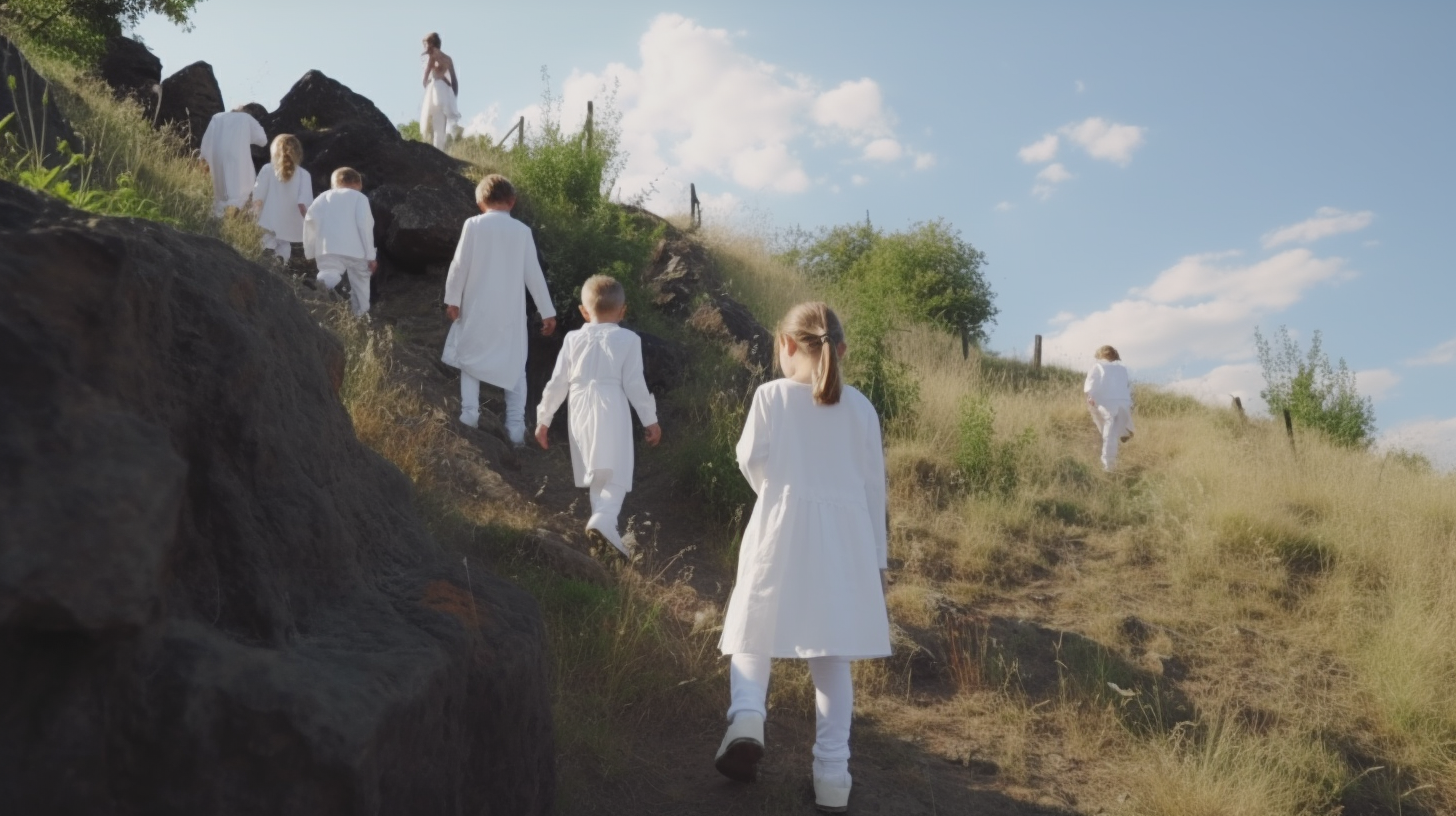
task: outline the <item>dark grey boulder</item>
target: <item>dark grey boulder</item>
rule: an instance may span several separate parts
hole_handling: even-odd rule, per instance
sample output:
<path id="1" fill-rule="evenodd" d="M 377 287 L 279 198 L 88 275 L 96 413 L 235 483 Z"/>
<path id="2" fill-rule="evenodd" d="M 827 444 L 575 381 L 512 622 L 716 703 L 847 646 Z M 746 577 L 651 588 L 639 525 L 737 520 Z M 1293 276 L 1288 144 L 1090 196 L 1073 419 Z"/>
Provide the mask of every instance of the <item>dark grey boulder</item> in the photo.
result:
<path id="1" fill-rule="evenodd" d="M 160 126 L 174 125 L 193 151 L 199 149 L 207 126 L 213 116 L 225 110 L 221 91 L 210 64 L 200 61 L 185 67 L 163 80 L 161 97 L 155 122 Z"/>
<path id="2" fill-rule="evenodd" d="M 162 61 L 142 43 L 124 36 L 108 38 L 105 51 L 98 65 L 99 74 L 119 98 L 132 98 L 142 105 L 146 116 L 150 119 L 155 113 L 161 92 L 162 74 Z"/>
<path id="3" fill-rule="evenodd" d="M 53 166 L 66 160 L 57 143 L 65 141 L 73 151 L 82 152 L 82 146 L 74 131 L 57 106 L 49 91 L 47 82 L 32 66 L 16 46 L 4 37 L 0 36 L 0 80 L 0 120 L 13 113 L 14 117 L 4 131 L 16 137 L 24 147 L 40 154 L 47 165 Z M 15 78 L 15 88 L 10 88 L 9 78 Z M 6 138 L 0 132 L 0 139 Z"/>

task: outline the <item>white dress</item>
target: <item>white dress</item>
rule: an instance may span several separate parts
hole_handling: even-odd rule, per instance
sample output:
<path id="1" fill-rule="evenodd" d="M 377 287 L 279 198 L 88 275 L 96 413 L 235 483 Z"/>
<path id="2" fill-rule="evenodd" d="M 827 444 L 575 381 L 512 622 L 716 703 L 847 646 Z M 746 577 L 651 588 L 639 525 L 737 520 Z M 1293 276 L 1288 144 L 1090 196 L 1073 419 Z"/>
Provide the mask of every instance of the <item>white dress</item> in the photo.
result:
<path id="1" fill-rule="evenodd" d="M 426 85 L 420 120 L 421 134 L 439 149 L 444 149 L 447 133 L 461 117 L 458 108 L 456 94 L 448 81 L 438 77 L 433 79 Z"/>
<path id="2" fill-rule="evenodd" d="M 244 207 L 252 193 L 256 176 L 250 146 L 267 146 L 267 137 L 261 125 L 249 114 L 239 111 L 227 111 L 213 115 L 201 139 L 200 156 L 208 164 L 214 188 L 215 200 L 214 213 L 220 215 L 226 207 Z"/>
<path id="3" fill-rule="evenodd" d="M 528 289 L 543 318 L 556 316 L 538 260 L 530 228 L 502 211 L 491 211 L 469 219 L 465 224 L 446 279 L 445 305 L 460 307 L 460 316 L 450 327 L 442 357 L 443 363 L 462 370 L 476 379 L 504 389 L 514 389 L 521 380 L 527 359 L 526 294 Z"/>
<path id="4" fill-rule="evenodd" d="M 598 480 L 630 490 L 634 465 L 634 443 L 630 412 L 634 407 L 643 426 L 657 424 L 655 400 L 645 384 L 640 336 L 613 323 L 591 323 L 567 334 L 538 409 L 538 424 L 549 426 L 557 409 L 569 395 L 568 419 L 571 455 L 576 486 L 589 487 Z"/>
<path id="5" fill-rule="evenodd" d="M 259 226 L 268 231 L 279 241 L 303 242 L 304 214 L 299 211 L 299 204 L 307 208 L 313 201 L 311 176 L 304 168 L 296 167 L 292 177 L 287 181 L 280 180 L 271 163 L 266 165 L 259 171 L 253 190 L 253 199 L 263 205 L 257 219 Z"/>
<path id="6" fill-rule="evenodd" d="M 720 647 L 724 654 L 742 653 L 774 657 L 881 657 L 890 654 L 889 624 L 879 571 L 887 565 L 886 476 L 878 414 L 858 390 L 845 385 L 839 404 L 825 407 L 813 403 L 812 386 L 781 378 L 758 387 L 736 452 L 741 469 L 758 496 L 741 544 L 736 582 L 728 605 Z"/>

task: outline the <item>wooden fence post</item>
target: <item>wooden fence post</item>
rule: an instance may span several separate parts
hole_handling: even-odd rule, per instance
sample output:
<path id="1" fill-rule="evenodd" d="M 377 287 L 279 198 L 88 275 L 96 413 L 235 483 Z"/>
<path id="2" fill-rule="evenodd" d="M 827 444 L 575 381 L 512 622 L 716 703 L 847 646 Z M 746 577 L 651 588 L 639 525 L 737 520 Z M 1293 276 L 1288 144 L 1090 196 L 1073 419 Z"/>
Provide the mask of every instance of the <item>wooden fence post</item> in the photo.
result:
<path id="1" fill-rule="evenodd" d="M 1236 396 L 1232 396 L 1232 406 L 1239 416 L 1241 420 L 1246 418 L 1246 414 L 1240 397 Z"/>
<path id="2" fill-rule="evenodd" d="M 962 326 L 960 332 L 963 355 L 963 359 L 968 359 L 970 346 L 970 332 L 966 326 Z"/>
<path id="3" fill-rule="evenodd" d="M 1283 417 L 1286 431 L 1292 452 L 1295 450 L 1295 443 L 1294 432 L 1291 413 L 1289 409 L 1283 409 Z"/>
<path id="4" fill-rule="evenodd" d="M 524 143 L 525 116 L 521 116 L 518 122 L 518 137 L 517 146 L 522 147 Z"/>
<path id="5" fill-rule="evenodd" d="M 690 223 L 693 228 L 697 228 L 701 226 L 701 205 L 698 196 L 696 192 L 695 183 L 690 183 Z"/>
<path id="6" fill-rule="evenodd" d="M 587 101 L 587 116 L 585 125 L 586 145 L 587 151 L 590 152 L 593 146 L 594 126 L 594 106 L 592 101 Z"/>
<path id="7" fill-rule="evenodd" d="M 1040 370 L 1042 363 L 1042 335 L 1035 335 L 1032 365 L 1033 370 Z"/>

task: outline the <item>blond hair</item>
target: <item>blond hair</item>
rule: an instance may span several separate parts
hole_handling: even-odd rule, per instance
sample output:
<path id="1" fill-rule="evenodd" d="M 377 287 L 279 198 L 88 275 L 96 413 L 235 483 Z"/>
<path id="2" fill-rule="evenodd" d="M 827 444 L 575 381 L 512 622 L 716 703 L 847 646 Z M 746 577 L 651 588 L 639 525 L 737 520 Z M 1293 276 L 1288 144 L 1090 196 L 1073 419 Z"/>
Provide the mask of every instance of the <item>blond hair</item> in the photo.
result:
<path id="1" fill-rule="evenodd" d="M 336 188 L 343 186 L 361 187 L 363 182 L 361 174 L 355 169 L 348 167 L 341 167 L 333 171 L 331 178 L 331 187 Z"/>
<path id="2" fill-rule="evenodd" d="M 1109 361 L 1120 361 L 1120 356 L 1117 350 L 1113 347 L 1109 345 L 1104 345 L 1098 349 L 1094 355 L 1095 359 Z"/>
<path id="3" fill-rule="evenodd" d="M 583 304 L 593 315 L 614 313 L 625 305 L 625 292 L 621 283 L 610 276 L 598 274 L 590 277 L 582 284 L 581 298 Z"/>
<path id="4" fill-rule="evenodd" d="M 792 338 L 797 345 L 814 358 L 813 395 L 815 403 L 821 405 L 833 405 L 839 403 L 843 388 L 838 347 L 845 342 L 843 327 L 837 315 L 823 302 L 805 302 L 791 308 L 780 324 L 778 333 L 781 338 Z"/>
<path id="5" fill-rule="evenodd" d="M 476 199 L 479 204 L 503 204 L 512 201 L 516 198 L 516 192 L 510 181 L 500 174 L 489 174 L 478 185 L 476 191 Z"/>
<path id="6" fill-rule="evenodd" d="M 303 153 L 301 143 L 293 134 L 280 134 L 273 141 L 270 147 L 270 155 L 274 171 L 280 180 L 286 182 L 292 179 L 297 168 L 302 163 Z"/>

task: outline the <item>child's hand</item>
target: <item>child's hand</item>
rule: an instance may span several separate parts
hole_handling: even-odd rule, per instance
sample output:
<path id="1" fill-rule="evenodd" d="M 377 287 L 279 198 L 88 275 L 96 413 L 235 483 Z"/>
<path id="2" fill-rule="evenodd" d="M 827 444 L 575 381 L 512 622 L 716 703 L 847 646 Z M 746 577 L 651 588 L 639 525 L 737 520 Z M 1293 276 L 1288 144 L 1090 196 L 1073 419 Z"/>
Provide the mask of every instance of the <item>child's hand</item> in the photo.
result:
<path id="1" fill-rule="evenodd" d="M 541 333 L 542 336 L 551 336 L 555 330 L 557 321 L 555 317 L 543 319 Z"/>
<path id="2" fill-rule="evenodd" d="M 644 428 L 645 434 L 645 440 L 649 446 L 655 446 L 660 442 L 662 434 L 660 424 L 656 423 Z"/>
<path id="3" fill-rule="evenodd" d="M 538 424 L 535 434 L 536 441 L 542 449 L 549 449 L 548 438 L 549 428 L 545 425 Z"/>
<path id="4" fill-rule="evenodd" d="M 378 268 L 378 264 L 377 261 L 368 261 L 368 269 L 371 274 L 377 272 Z"/>
<path id="5" fill-rule="evenodd" d="M 446 314 L 451 321 L 457 321 L 460 316 L 460 307 L 452 305 L 447 305 L 446 310 Z"/>

